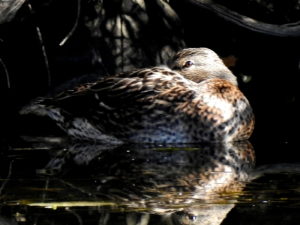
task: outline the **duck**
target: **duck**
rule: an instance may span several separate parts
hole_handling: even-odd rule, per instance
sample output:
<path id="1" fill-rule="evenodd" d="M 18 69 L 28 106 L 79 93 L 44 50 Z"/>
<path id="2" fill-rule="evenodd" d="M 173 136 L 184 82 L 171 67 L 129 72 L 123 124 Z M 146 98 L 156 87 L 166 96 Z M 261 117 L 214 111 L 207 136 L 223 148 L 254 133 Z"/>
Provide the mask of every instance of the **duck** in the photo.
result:
<path id="1" fill-rule="evenodd" d="M 212 142 L 229 142 L 249 139 L 254 129 L 254 115 L 250 103 L 238 87 L 236 76 L 227 68 L 220 57 L 212 49 L 202 47 L 200 48 L 185 48 L 176 53 L 167 66 L 157 66 L 149 68 L 144 68 L 105 77 L 101 78 L 96 81 L 79 85 L 72 89 L 64 91 L 54 96 L 40 97 L 34 100 L 20 110 L 20 115 L 33 114 L 50 118 L 74 140 L 89 140 L 110 143 L 189 143 Z"/>

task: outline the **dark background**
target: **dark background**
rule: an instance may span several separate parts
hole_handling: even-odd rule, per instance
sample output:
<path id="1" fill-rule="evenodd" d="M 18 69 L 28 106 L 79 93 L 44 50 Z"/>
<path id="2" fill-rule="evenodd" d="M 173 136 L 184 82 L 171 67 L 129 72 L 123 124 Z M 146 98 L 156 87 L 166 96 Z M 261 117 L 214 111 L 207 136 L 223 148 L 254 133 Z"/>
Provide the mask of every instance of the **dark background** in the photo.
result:
<path id="1" fill-rule="evenodd" d="M 138 3 L 130 0 L 122 1 L 70 1 L 48 0 L 42 1 L 32 0 L 23 4 L 12 20 L 0 23 L 0 65 L 1 129 L 3 133 L 1 139 L 6 140 L 19 134 L 24 127 L 16 112 L 33 98 L 44 95 L 56 89 L 60 90 L 76 83 L 94 79 L 98 77 L 132 69 L 166 63 L 173 53 L 184 47 L 209 47 L 226 59 L 233 59 L 228 64 L 239 80 L 240 87 L 250 101 L 256 116 L 256 128 L 251 140 L 256 150 L 258 163 L 273 161 L 295 161 L 296 157 L 297 130 L 299 126 L 299 115 L 296 109 L 300 104 L 297 96 L 299 71 L 299 38 L 297 34 L 279 36 L 255 31 L 238 25 L 227 20 L 213 11 L 189 1 L 153 1 L 145 0 Z M 300 21 L 299 4 L 295 1 L 257 1 L 253 0 L 243 1 L 220 1 L 212 1 L 238 13 L 263 22 L 279 25 Z M 60 43 L 67 35 L 69 39 L 60 47 Z"/>

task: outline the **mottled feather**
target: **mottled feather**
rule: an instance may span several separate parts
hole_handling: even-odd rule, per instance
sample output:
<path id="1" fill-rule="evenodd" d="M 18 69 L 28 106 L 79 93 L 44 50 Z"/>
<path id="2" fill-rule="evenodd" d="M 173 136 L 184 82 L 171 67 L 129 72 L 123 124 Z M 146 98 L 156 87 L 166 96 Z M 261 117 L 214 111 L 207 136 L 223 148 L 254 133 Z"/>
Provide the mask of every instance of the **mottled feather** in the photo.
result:
<path id="1" fill-rule="evenodd" d="M 93 83 L 88 83 L 62 93 L 52 98 L 42 98 L 23 109 L 23 113 L 33 113 L 50 116 L 63 129 L 74 138 L 128 142 L 191 143 L 206 141 L 229 141 L 249 138 L 253 129 L 254 119 L 252 110 L 247 99 L 238 88 L 235 77 L 212 50 L 204 48 L 185 49 L 176 54 L 173 60 L 172 69 L 165 67 L 157 67 L 142 69 L 103 78 Z"/>

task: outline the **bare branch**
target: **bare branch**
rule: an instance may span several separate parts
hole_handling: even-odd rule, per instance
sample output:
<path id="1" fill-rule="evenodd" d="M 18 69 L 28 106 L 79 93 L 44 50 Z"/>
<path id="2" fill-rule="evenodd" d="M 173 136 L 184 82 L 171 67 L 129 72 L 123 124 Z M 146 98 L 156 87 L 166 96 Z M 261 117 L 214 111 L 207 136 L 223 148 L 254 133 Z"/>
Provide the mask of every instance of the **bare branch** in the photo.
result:
<path id="1" fill-rule="evenodd" d="M 288 23 L 280 25 L 276 24 L 272 24 L 259 21 L 249 17 L 242 15 L 223 6 L 216 3 L 212 0 L 185 0 L 195 5 L 208 10 L 212 12 L 218 16 L 224 18 L 225 20 L 252 31 L 261 33 L 274 36 L 285 37 L 300 37 L 300 21 L 293 23 Z"/>
<path id="2" fill-rule="evenodd" d="M 0 24 L 4 23 L 9 22 L 15 17 L 15 15 L 20 8 L 23 4 L 26 1 L 24 0 L 5 0 L 7 1 L 0 0 Z"/>
<path id="3" fill-rule="evenodd" d="M 78 25 L 80 16 L 81 8 L 81 0 L 77 0 L 77 13 L 76 17 L 75 22 L 71 30 L 70 31 L 65 37 L 59 44 L 59 46 L 63 46 L 73 34 L 75 31 Z"/>
<path id="4" fill-rule="evenodd" d="M 6 77 L 7 85 L 8 89 L 12 88 L 11 87 L 11 84 L 9 74 L 5 64 L 1 58 L 0 59 L 0 65 L 3 67 L 4 73 Z"/>
<path id="5" fill-rule="evenodd" d="M 47 79 L 48 87 L 52 86 L 51 85 L 51 76 L 49 64 L 48 58 L 46 50 L 43 39 L 42 34 L 40 30 L 39 26 L 35 25 L 37 35 L 40 42 L 42 54 L 44 59 L 45 66 L 47 74 Z M 30 3 L 28 1 L 28 5 L 27 3 L 30 12 L 33 13 L 32 7 Z"/>

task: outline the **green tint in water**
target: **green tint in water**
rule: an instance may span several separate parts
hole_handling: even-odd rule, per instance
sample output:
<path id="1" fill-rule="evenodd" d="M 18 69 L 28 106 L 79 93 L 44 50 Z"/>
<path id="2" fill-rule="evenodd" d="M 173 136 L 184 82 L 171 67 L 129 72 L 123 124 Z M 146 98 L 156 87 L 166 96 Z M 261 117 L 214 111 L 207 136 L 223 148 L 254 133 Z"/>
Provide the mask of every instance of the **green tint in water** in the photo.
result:
<path id="1" fill-rule="evenodd" d="M 300 210 L 299 203 L 299 174 L 295 173 L 278 174 L 278 164 L 276 174 L 267 175 L 255 180 L 259 176 L 254 167 L 255 158 L 252 146 L 247 141 L 233 144 L 205 144 L 189 146 L 147 146 L 143 145 L 112 146 L 90 145 L 80 143 L 58 146 L 57 144 L 48 146 L 44 143 L 35 143 L 32 147 L 27 143 L 23 146 L 13 147 L 2 154 L 0 161 L 0 202 L 0 224 L 34 224 L 38 225 L 59 224 L 174 224 L 260 224 L 256 221 L 263 221 L 264 213 L 272 212 L 276 209 L 284 207 L 293 214 L 293 210 Z M 272 173 L 272 165 L 267 169 L 260 169 L 259 173 Z M 293 224 L 294 217 L 286 217 L 286 224 Z M 270 219 L 269 224 L 279 224 L 278 221 Z M 244 221 L 244 216 L 253 218 Z M 262 218 L 257 218 L 258 213 Z"/>

